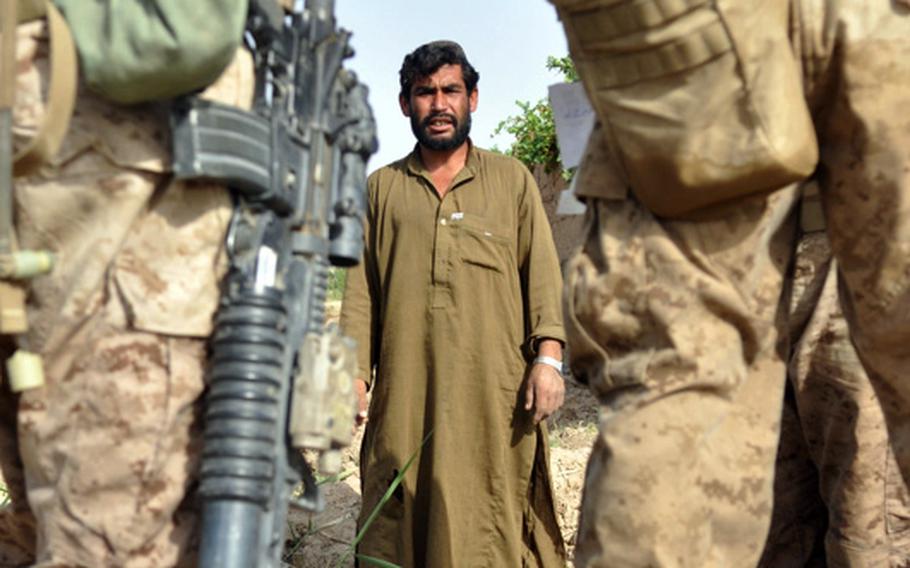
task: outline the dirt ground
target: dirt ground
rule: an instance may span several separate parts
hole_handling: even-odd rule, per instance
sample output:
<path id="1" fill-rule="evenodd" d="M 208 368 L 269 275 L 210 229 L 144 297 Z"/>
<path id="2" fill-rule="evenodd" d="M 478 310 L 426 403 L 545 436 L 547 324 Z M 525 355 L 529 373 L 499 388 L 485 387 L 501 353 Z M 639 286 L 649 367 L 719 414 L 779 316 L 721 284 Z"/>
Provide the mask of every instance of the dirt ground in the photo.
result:
<path id="1" fill-rule="evenodd" d="M 353 560 L 349 558 L 340 563 L 355 536 L 355 524 L 360 506 L 360 484 L 357 459 L 362 434 L 361 430 L 350 448 L 345 453 L 340 481 L 323 485 L 326 502 L 325 511 L 314 515 L 293 511 L 289 517 L 289 544 L 286 550 L 287 561 L 295 567 L 318 568 L 353 566 Z M 566 400 L 562 408 L 549 419 L 551 455 L 551 472 L 557 504 L 557 511 L 563 535 L 568 546 L 570 560 L 574 549 L 579 507 L 585 467 L 596 432 L 597 414 L 596 403 L 587 389 L 567 380 Z M 338 305 L 330 306 L 329 315 L 337 317 Z"/>

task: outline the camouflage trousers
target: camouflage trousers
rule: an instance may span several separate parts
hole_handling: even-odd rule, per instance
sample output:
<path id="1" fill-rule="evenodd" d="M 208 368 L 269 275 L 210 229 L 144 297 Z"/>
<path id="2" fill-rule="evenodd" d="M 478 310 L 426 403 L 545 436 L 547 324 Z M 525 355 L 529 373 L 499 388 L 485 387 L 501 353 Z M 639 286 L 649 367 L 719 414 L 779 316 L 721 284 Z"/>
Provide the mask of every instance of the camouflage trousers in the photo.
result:
<path id="1" fill-rule="evenodd" d="M 192 494 L 186 495 L 197 470 L 201 438 L 197 401 L 203 389 L 203 340 L 169 337 L 123 329 L 95 320 L 69 340 L 68 352 L 55 359 L 47 358 L 48 386 L 23 393 L 18 405 L 18 442 L 14 423 L 5 419 L 0 437 L 0 468 L 10 496 L 10 504 L 0 512 L 0 566 L 121 566 L 152 567 L 191 566 L 196 514 Z M 14 411 L 8 391 L 4 388 L 5 407 Z"/>
<path id="2" fill-rule="evenodd" d="M 896 464 L 879 399 L 853 348 L 839 301 L 837 270 L 824 232 L 810 232 L 799 240 L 794 265 L 789 328 L 793 346 L 788 369 L 789 383 L 785 397 L 774 487 L 774 511 L 767 544 L 760 565 L 768 568 L 829 567 L 894 567 L 910 565 L 910 495 Z"/>
<path id="3" fill-rule="evenodd" d="M 678 222 L 668 231 L 634 200 L 588 202 L 591 229 L 583 251 L 570 262 L 567 277 L 569 343 L 575 369 L 582 370 L 602 403 L 598 434 L 587 469 L 575 561 L 578 566 L 669 566 L 718 567 L 754 565 L 761 553 L 773 506 L 772 483 L 786 365 L 779 347 L 779 326 L 785 322 L 778 309 L 791 236 L 795 230 L 792 212 L 797 197 L 795 186 L 732 208 L 715 221 Z"/>
<path id="4" fill-rule="evenodd" d="M 213 259 L 218 253 L 226 217 L 223 190 L 210 189 L 187 195 L 180 185 L 166 183 L 168 178 L 106 166 L 101 171 L 63 172 L 53 179 L 36 178 L 17 186 L 17 201 L 35 223 L 19 228 L 20 243 L 56 251 L 58 262 L 53 273 L 35 280 L 30 287 L 29 318 L 31 329 L 18 344 L 42 355 L 46 384 L 13 396 L 3 376 L 4 418 L 0 427 L 0 467 L 11 501 L 0 512 L 0 565 L 161 567 L 192 564 L 195 513 L 192 492 L 200 447 L 199 402 L 204 386 L 205 339 L 177 334 L 179 330 L 202 336 L 201 330 L 191 330 L 172 310 L 201 310 L 211 320 L 211 303 L 175 280 L 164 280 L 167 269 L 188 271 L 207 254 L 212 285 L 217 275 Z M 213 206 L 207 223 L 194 215 L 185 219 L 185 233 L 166 226 L 175 219 L 167 213 L 175 199 L 186 208 Z M 87 155 L 73 163 L 73 169 L 104 162 L 98 156 Z M 135 216 L 116 214 L 131 202 L 139 207 Z M 72 215 L 55 215 L 54 199 Z M 158 320 L 141 318 L 142 309 L 153 310 Z M 173 323 L 171 330 L 158 331 L 153 323 Z M 84 204 L 84 211 L 65 206 L 73 201 Z M 79 232 L 61 240 L 61 234 L 78 227 Z M 93 221 L 82 227 L 83 214 Z M 2 355 L 9 355 L 13 346 L 7 345 Z M 122 193 L 109 193 L 114 184 Z"/>
<path id="5" fill-rule="evenodd" d="M 759 563 L 774 507 L 773 481 L 791 342 L 789 335 L 788 273 L 797 243 L 798 186 L 794 185 L 720 205 L 691 220 L 670 220 L 654 216 L 624 187 L 589 193 L 586 238 L 567 268 L 566 317 L 574 368 L 586 377 L 602 403 L 598 437 L 587 470 L 576 556 L 577 566 L 650 566 L 737 567 Z M 898 110 L 910 107 L 910 10 L 896 2 L 794 0 L 794 48 L 803 64 L 806 96 L 821 146 L 818 176 L 831 245 L 842 282 L 841 299 L 857 352 L 875 387 L 891 433 L 890 443 L 903 476 L 910 476 L 910 379 L 910 137 L 910 114 Z M 568 10 L 610 10 L 614 2 L 560 2 Z M 572 55 L 595 59 L 603 54 L 593 42 L 589 51 Z M 598 22 L 593 14 L 583 22 Z"/>

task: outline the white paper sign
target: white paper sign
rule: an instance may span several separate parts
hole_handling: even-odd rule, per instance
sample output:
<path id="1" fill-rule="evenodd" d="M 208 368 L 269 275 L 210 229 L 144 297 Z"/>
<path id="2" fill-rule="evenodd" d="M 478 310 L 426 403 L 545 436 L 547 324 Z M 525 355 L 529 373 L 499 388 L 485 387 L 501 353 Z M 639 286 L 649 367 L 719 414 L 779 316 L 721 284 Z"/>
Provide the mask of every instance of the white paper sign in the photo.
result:
<path id="1" fill-rule="evenodd" d="M 586 208 L 586 204 L 577 199 L 574 192 L 577 176 L 575 176 L 567 189 L 562 191 L 558 201 L 556 213 L 560 215 L 577 215 L 584 214 Z"/>
<path id="2" fill-rule="evenodd" d="M 561 162 L 565 168 L 577 167 L 582 159 L 588 139 L 595 122 L 595 115 L 581 83 L 559 83 L 549 86 L 549 97 L 554 119 Z M 557 207 L 557 215 L 576 215 L 585 213 L 585 204 L 576 198 L 574 192 L 576 177 L 568 188 L 561 192 Z"/>
<path id="3" fill-rule="evenodd" d="M 582 158 L 589 135 L 594 126 L 595 116 L 581 83 L 560 83 L 549 86 L 548 92 L 556 129 L 557 143 L 560 149 L 560 158 L 565 168 L 572 168 L 578 166 Z"/>

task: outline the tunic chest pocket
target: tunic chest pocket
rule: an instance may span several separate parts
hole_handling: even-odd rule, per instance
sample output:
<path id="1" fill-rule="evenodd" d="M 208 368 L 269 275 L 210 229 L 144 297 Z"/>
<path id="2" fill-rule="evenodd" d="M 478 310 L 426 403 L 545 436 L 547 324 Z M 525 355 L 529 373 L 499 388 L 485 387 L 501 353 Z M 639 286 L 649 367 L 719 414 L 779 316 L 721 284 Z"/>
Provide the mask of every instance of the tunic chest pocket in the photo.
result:
<path id="1" fill-rule="evenodd" d="M 491 228 L 488 220 L 475 216 L 465 215 L 461 218 L 452 220 L 457 230 L 457 243 L 460 257 L 464 263 L 490 269 L 505 274 L 511 265 L 510 241 Z"/>

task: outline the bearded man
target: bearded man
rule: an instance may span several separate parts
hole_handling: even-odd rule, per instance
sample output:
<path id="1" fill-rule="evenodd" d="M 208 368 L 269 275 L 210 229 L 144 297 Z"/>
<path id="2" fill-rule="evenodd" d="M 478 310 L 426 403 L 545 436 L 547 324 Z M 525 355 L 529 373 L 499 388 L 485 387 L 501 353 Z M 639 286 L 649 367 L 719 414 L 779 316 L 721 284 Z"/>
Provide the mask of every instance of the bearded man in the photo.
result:
<path id="1" fill-rule="evenodd" d="M 359 341 L 360 393 L 373 389 L 361 456 L 363 503 L 360 527 L 416 451 L 417 458 L 360 543 L 360 553 L 409 566 L 434 567 L 465 566 L 564 566 L 564 547 L 556 521 L 548 469 L 548 451 L 545 419 L 562 404 L 564 388 L 561 372 L 563 332 L 560 303 L 561 276 L 556 252 L 537 186 L 528 170 L 515 159 L 474 147 L 469 137 L 471 113 L 478 107 L 477 75 L 458 43 L 439 41 L 421 46 L 405 58 L 400 73 L 400 106 L 419 142 L 408 156 L 375 172 L 370 178 L 364 263 L 349 272 L 342 314 L 342 328 Z"/>

